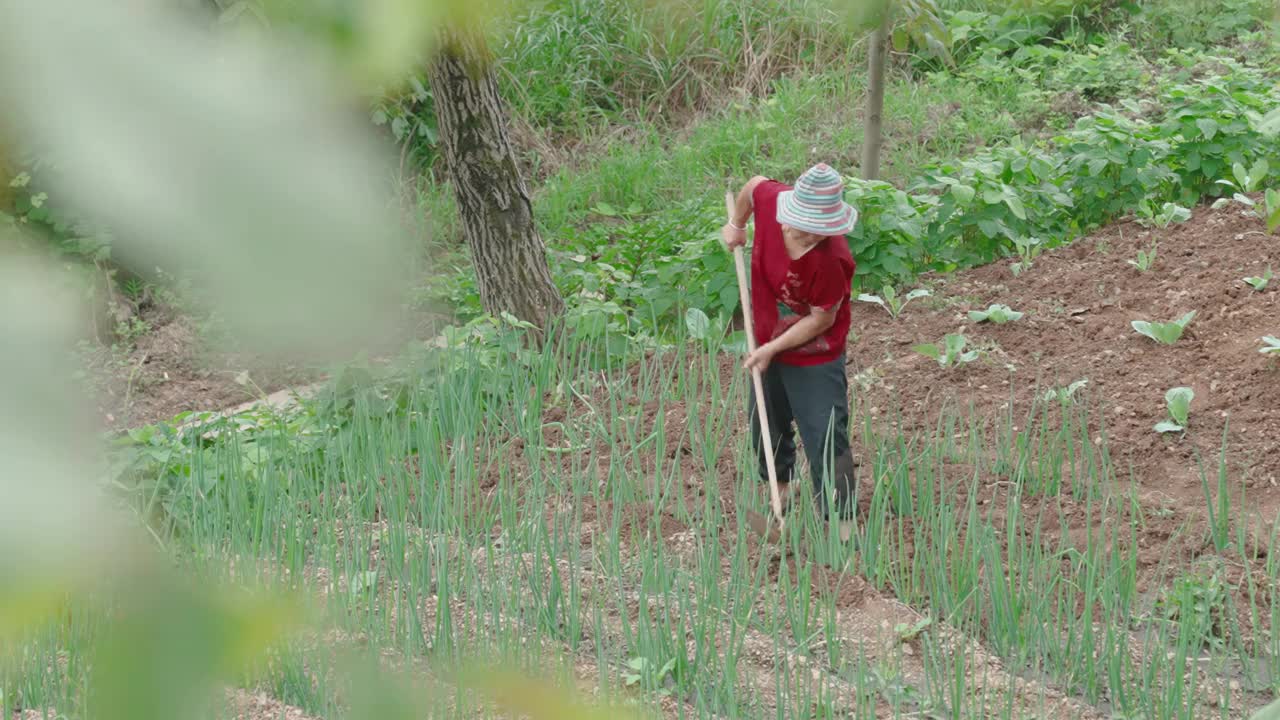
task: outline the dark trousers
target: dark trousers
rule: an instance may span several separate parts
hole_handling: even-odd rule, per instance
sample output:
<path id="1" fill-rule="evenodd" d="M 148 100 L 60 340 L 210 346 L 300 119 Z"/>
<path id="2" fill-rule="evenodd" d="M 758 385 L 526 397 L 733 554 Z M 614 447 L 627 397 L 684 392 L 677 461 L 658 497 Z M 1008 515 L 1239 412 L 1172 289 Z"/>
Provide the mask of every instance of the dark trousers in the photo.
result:
<path id="1" fill-rule="evenodd" d="M 830 518 L 827 502 L 827 488 L 834 485 L 837 512 L 842 519 L 851 518 L 856 507 L 856 472 L 849 446 L 847 381 L 844 357 L 824 364 L 802 367 L 773 362 L 761 376 L 770 435 L 774 448 L 774 460 L 779 483 L 790 482 L 794 474 L 796 451 L 793 423 L 798 430 L 810 467 L 817 508 L 822 517 Z M 758 456 L 760 477 L 768 483 L 767 463 L 762 444 L 754 390 L 751 390 L 749 407 L 753 446 Z"/>

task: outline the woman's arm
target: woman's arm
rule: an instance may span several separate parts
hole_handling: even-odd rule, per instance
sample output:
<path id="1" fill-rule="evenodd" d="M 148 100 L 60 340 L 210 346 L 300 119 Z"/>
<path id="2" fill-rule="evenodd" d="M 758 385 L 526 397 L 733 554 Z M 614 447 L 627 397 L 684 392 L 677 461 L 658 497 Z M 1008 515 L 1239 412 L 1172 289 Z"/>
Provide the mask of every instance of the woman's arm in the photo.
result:
<path id="1" fill-rule="evenodd" d="M 731 249 L 746 245 L 746 225 L 751 216 L 753 209 L 752 197 L 755 189 L 761 182 L 765 182 L 768 178 L 761 176 L 754 176 L 742 187 L 735 200 L 733 215 L 722 229 L 722 236 L 727 246 Z"/>
<path id="2" fill-rule="evenodd" d="M 776 355 L 792 348 L 800 346 L 827 331 L 835 322 L 837 310 L 823 311 L 817 308 L 811 308 L 810 313 L 794 324 L 782 334 L 773 340 L 760 346 L 746 358 L 744 365 L 748 370 L 758 369 L 764 371 Z"/>

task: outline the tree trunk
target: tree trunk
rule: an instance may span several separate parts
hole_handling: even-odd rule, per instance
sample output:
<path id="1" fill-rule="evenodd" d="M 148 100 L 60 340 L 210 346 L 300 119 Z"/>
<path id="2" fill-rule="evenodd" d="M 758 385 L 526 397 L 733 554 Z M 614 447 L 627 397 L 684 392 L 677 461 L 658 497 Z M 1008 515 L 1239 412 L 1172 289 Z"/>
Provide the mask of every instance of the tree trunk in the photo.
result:
<path id="1" fill-rule="evenodd" d="M 478 281 L 479 293 L 485 311 L 495 316 L 505 311 L 542 329 L 564 310 L 564 302 L 552 280 L 543 242 L 534 224 L 530 198 L 511 146 L 489 54 L 480 33 L 446 32 L 429 72 L 437 116 L 439 136 Z"/>
<path id="2" fill-rule="evenodd" d="M 882 138 L 884 95 L 888 39 L 891 19 L 887 9 L 886 14 L 878 28 L 873 32 L 870 45 L 868 66 L 869 82 L 866 109 L 866 121 L 861 166 L 862 178 L 869 180 L 878 179 Z"/>

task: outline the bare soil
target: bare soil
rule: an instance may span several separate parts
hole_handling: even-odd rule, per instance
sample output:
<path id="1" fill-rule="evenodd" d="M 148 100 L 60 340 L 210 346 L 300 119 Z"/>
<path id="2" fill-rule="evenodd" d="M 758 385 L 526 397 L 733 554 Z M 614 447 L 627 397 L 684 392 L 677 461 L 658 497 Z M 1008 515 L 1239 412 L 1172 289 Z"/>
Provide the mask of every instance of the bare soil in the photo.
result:
<path id="1" fill-rule="evenodd" d="M 201 343 L 192 320 L 157 305 L 148 305 L 140 310 L 138 317 L 150 327 L 131 342 L 117 343 L 115 347 L 97 346 L 89 359 L 98 420 L 105 430 L 115 431 L 168 420 L 183 412 L 220 411 L 243 403 L 258 400 L 276 391 L 308 384 L 322 376 L 313 369 L 268 362 L 246 354 L 212 352 Z"/>
<path id="2" fill-rule="evenodd" d="M 850 375 L 869 378 L 868 386 L 854 389 L 859 405 L 883 422 L 899 419 L 908 431 L 933 428 L 945 401 L 989 420 L 1011 410 L 1015 419 L 1025 416 L 1045 390 L 1088 378 L 1083 395 L 1105 412 L 1106 440 L 1123 481 L 1131 474 L 1151 504 L 1202 516 L 1207 510 L 1198 462 L 1215 486 L 1225 429 L 1229 485 L 1235 498 L 1243 490 L 1245 505 L 1232 508 L 1271 524 L 1280 507 L 1280 410 L 1276 406 L 1280 365 L 1259 352 L 1262 336 L 1280 334 L 1280 278 L 1258 293 L 1241 280 L 1280 266 L 1280 240 L 1265 233 L 1262 221 L 1235 208 L 1215 210 L 1200 206 L 1188 222 L 1161 230 L 1124 222 L 1036 258 L 1031 268 L 1014 276 L 1011 259 L 932 282 L 933 297 L 912 302 L 896 321 L 872 303 L 858 303 L 848 355 Z M 940 343 L 946 333 L 962 333 L 984 356 L 968 365 L 947 370 L 911 349 L 915 343 Z M 1152 427 L 1166 418 L 1165 391 L 1184 385 L 1195 390 L 1187 433 L 1159 434 Z M 1133 330 L 1131 320 L 1171 321 L 1192 310 L 1198 313 L 1181 339 L 1172 346 L 1160 345 Z M 1026 314 L 1021 320 L 1001 325 L 972 323 L 965 314 L 999 302 Z M 1155 243 L 1159 249 L 1154 268 L 1142 273 L 1126 262 Z"/>

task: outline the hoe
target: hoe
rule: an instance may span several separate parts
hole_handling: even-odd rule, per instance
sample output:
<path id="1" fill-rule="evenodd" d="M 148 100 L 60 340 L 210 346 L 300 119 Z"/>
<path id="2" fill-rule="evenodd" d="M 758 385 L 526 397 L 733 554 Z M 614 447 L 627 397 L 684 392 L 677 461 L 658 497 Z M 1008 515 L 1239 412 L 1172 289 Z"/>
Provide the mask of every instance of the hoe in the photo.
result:
<path id="1" fill-rule="evenodd" d="M 745 510 L 748 524 L 754 531 L 763 536 L 770 542 L 780 541 L 785 521 L 782 514 L 782 506 L 773 453 L 766 451 L 765 456 L 770 488 L 774 525 L 768 518 L 750 509 Z M 733 250 L 735 262 L 748 351 L 753 352 L 756 348 L 743 248 L 738 246 Z M 753 369 L 753 382 L 758 419 L 764 448 L 773 448 L 764 398 L 762 376 L 759 369 Z M 731 192 L 726 192 L 726 210 L 731 222 L 735 201 Z"/>

